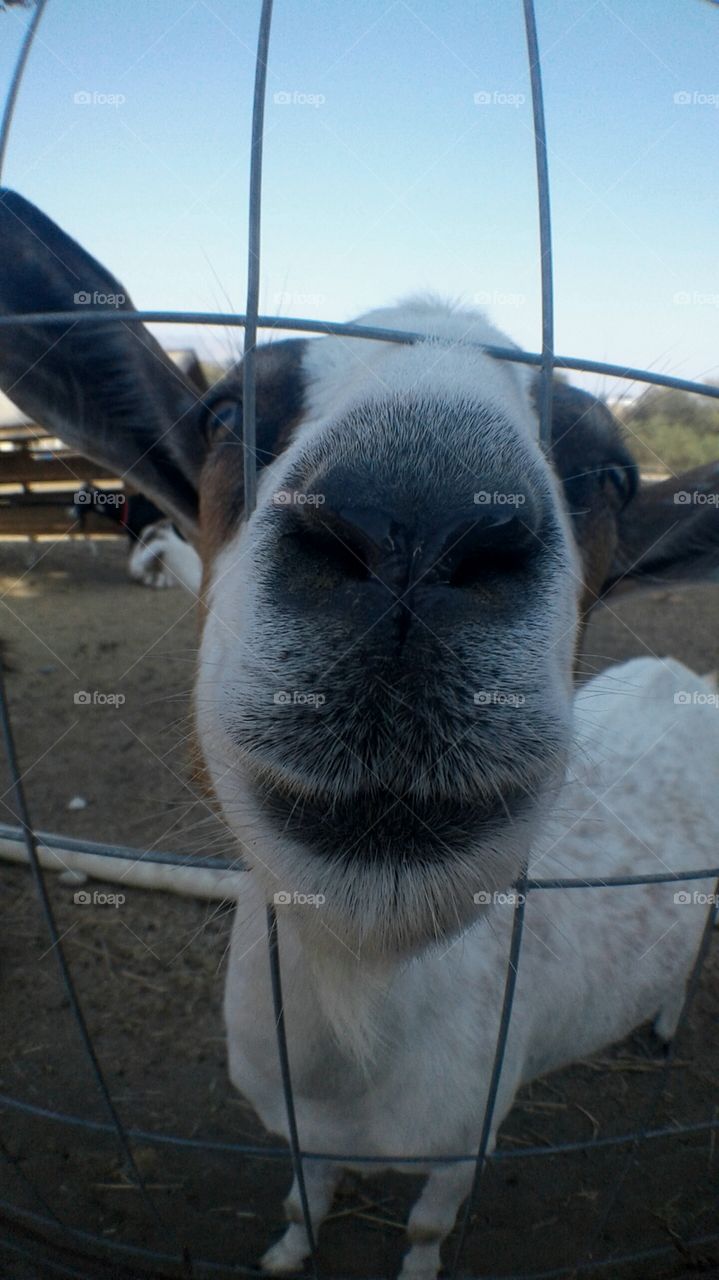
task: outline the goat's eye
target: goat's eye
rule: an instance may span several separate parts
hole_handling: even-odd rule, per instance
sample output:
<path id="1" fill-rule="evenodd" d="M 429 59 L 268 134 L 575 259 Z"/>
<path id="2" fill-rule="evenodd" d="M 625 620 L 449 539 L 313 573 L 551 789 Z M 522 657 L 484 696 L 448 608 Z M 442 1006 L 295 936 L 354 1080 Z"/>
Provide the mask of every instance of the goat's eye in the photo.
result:
<path id="1" fill-rule="evenodd" d="M 241 439 L 242 433 L 242 406 L 239 401 L 232 399 L 219 399 L 208 407 L 205 420 L 207 434 L 210 439 L 219 441 L 235 437 Z"/>
<path id="2" fill-rule="evenodd" d="M 602 469 L 601 475 L 603 483 L 610 483 L 619 495 L 624 506 L 633 496 L 636 489 L 636 479 L 633 469 L 620 465 L 611 465 Z"/>

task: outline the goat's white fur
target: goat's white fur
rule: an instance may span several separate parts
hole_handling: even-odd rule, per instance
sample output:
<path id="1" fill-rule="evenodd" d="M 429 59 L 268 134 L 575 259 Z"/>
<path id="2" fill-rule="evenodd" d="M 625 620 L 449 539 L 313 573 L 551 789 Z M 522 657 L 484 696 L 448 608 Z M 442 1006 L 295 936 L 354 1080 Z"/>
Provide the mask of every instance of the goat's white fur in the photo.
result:
<path id="1" fill-rule="evenodd" d="M 499 1021 L 512 920 L 511 905 L 494 905 L 490 914 L 452 944 L 431 948 L 413 960 L 362 961 L 323 927 L 321 907 L 278 906 L 286 1020 L 300 1142 L 306 1150 L 378 1156 L 471 1153 L 478 1142 Z M 696 869 L 716 862 L 716 780 L 719 775 L 719 712 L 708 701 L 676 705 L 677 692 L 709 692 L 712 687 L 677 662 L 637 659 L 591 681 L 575 697 L 575 733 L 570 772 L 529 868 L 533 877 L 600 877 Z M 708 908 L 693 895 L 712 892 L 712 882 L 698 881 L 637 887 L 534 892 L 530 894 L 511 1026 L 490 1146 L 520 1084 L 612 1043 L 649 1018 L 665 1040 L 673 1034 Z M 264 930 L 264 891 L 250 873 L 236 912 L 225 1000 L 231 1075 L 271 1131 L 288 1133 L 277 1059 Z M 403 1280 L 429 1280 L 439 1268 L 440 1241 L 449 1231 L 472 1178 L 470 1165 L 435 1168 L 411 1216 Z M 295 1186 L 289 1200 L 292 1225 L 264 1257 L 265 1270 L 277 1272 L 295 1268 L 307 1252 Z M 305 1162 L 309 1199 L 316 1228 L 329 1207 L 340 1166 Z M 674 900 L 681 890 L 692 895 L 691 903 Z"/>
<path id="2" fill-rule="evenodd" d="M 428 341 L 409 345 L 331 337 L 309 343 L 304 365 L 308 386 L 306 421 L 323 421 L 346 414 L 358 400 L 386 395 L 387 391 L 411 391 L 428 384 L 439 393 L 445 385 L 451 398 L 475 398 L 480 387 L 483 400 L 509 413 L 536 438 L 538 426 L 536 418 L 527 416 L 527 398 L 534 370 L 526 364 L 496 360 L 482 351 L 480 344 L 519 350 L 511 340 L 489 322 L 483 312 L 459 308 L 432 296 L 420 295 L 408 298 L 398 306 L 376 309 L 357 318 L 353 323 L 362 326 L 406 331 L 423 335 Z"/>

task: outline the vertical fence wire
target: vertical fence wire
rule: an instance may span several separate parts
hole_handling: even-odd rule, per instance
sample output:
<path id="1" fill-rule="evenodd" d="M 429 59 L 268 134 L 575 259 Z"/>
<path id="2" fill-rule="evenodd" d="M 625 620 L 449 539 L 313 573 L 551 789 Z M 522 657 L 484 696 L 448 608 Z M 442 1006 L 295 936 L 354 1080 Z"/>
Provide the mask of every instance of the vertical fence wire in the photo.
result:
<path id="1" fill-rule="evenodd" d="M 243 392 L 243 421 L 242 442 L 244 465 L 244 515 L 249 520 L 256 503 L 256 356 L 260 279 L 262 174 L 267 64 L 272 14 L 273 0 L 262 0 L 256 60 L 252 119 L 248 225 L 248 277 L 242 372 Z"/>
<path id="2" fill-rule="evenodd" d="M 526 875 L 517 882 L 517 901 L 515 905 L 503 1000 L 494 1057 L 472 1183 L 463 1214 L 452 1266 L 449 1273 L 450 1280 L 456 1280 L 471 1220 L 478 1203 L 481 1182 L 493 1127 L 495 1108 L 504 1061 L 518 974 L 527 894 Z"/>
<path id="3" fill-rule="evenodd" d="M 539 49 L 533 0 L 523 0 L 525 31 L 530 74 L 536 161 L 541 263 L 542 335 L 539 414 L 540 418 L 540 444 L 549 453 L 551 442 L 552 384 L 554 368 L 553 278 L 551 235 L 551 221 L 545 120 Z M 519 897 L 515 908 L 503 1003 L 499 1029 L 472 1184 L 465 1207 L 450 1275 L 452 1280 L 456 1280 L 471 1220 L 477 1206 L 488 1147 L 493 1128 L 494 1114 L 504 1061 L 519 966 L 526 900 L 526 874 L 517 886 Z"/>
<path id="4" fill-rule="evenodd" d="M 36 0 L 35 11 L 25 33 L 6 98 L 3 113 L 0 122 L 0 186 L 2 182 L 2 175 L 14 112 L 20 87 L 29 56 L 47 0 Z"/>
<path id="5" fill-rule="evenodd" d="M 256 354 L 259 302 L 261 251 L 262 175 L 267 69 L 273 0 L 262 0 L 256 57 L 252 123 L 248 224 L 248 275 L 243 362 L 243 407 L 244 519 L 249 519 L 256 505 L 257 483 L 256 448 Z M 298 1134 L 283 1008 L 277 917 L 271 904 L 267 907 L 268 944 L 279 1063 L 288 1122 L 290 1152 L 312 1261 L 313 1274 L 317 1276 L 315 1241 L 305 1182 L 302 1154 Z"/>
<path id="6" fill-rule="evenodd" d="M 0 722 L 11 781 L 10 790 L 12 808 L 21 828 L 41 907 L 57 960 L 61 978 L 93 1076 L 107 1111 L 129 1173 L 155 1223 L 175 1236 L 174 1228 L 168 1228 L 147 1188 L 137 1165 L 120 1117 L 116 1110 L 90 1034 L 68 964 L 38 857 L 37 844 L 31 821 L 17 756 L 5 684 L 3 663 L 0 657 Z M 2 176 L 17 99 L 31 50 L 48 0 L 36 0 L 35 10 L 26 30 L 15 66 L 0 123 L 0 182 Z M 61 1225 L 61 1220 L 32 1181 L 14 1160 L 3 1142 L 3 1153 L 6 1160 L 56 1222 Z"/>
<path id="7" fill-rule="evenodd" d="M 10 777 L 10 806 L 21 828 L 42 911 L 59 968 L 61 978 L 95 1082 L 111 1121 L 113 1129 L 130 1174 L 153 1220 L 166 1234 L 169 1230 L 175 1237 L 174 1228 L 168 1227 L 148 1190 L 134 1157 L 132 1149 L 121 1119 L 114 1105 L 108 1085 L 101 1067 L 70 970 L 38 856 L 36 840 L 27 805 L 14 739 L 5 684 L 3 665 L 0 659 L 0 723 Z M 41 1194 L 34 1188 L 39 1199 Z"/>
<path id="8" fill-rule="evenodd" d="M 533 0 L 523 0 L 525 29 L 530 75 L 536 162 L 541 264 L 542 336 L 539 410 L 540 422 L 540 441 L 545 451 L 549 452 L 551 440 L 552 400 L 554 364 L 554 303 L 550 195 L 544 103 L 535 11 Z"/>
<path id="9" fill-rule="evenodd" d="M 277 916 L 271 903 L 267 908 L 267 923 L 273 1005 L 282 1084 L 287 1116 L 292 1164 L 298 1188 L 305 1229 L 307 1234 L 313 1277 L 317 1277 L 316 1247 L 304 1176 L 303 1159 L 297 1128 L 294 1097 L 286 1035 L 279 952 Z"/>

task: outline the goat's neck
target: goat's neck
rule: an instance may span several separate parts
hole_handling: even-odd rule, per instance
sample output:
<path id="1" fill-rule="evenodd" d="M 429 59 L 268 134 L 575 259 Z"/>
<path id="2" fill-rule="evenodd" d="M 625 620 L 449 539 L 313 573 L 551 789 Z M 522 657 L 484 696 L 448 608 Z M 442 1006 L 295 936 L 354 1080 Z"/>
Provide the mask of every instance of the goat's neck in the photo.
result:
<path id="1" fill-rule="evenodd" d="M 293 986 L 303 988 L 305 1011 L 320 1034 L 329 1032 L 340 1050 L 357 1063 L 365 1064 L 376 1058 L 390 1038 L 398 1013 L 394 992 L 399 976 L 406 968 L 408 961 L 396 956 L 370 957 L 354 952 L 323 924 L 320 912 L 310 909 L 306 912 L 283 913 L 280 924 L 281 959 L 283 970 L 290 974 Z"/>

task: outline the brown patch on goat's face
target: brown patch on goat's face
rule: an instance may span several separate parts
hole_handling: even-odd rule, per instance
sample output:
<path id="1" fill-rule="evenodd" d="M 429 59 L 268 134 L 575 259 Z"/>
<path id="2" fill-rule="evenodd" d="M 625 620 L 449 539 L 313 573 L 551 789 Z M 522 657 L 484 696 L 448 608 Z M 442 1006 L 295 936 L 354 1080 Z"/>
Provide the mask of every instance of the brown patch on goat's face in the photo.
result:
<path id="1" fill-rule="evenodd" d="M 242 445 L 234 442 L 219 443 L 212 449 L 206 460 L 200 476 L 199 495 L 199 525 L 200 531 L 199 550 L 205 574 L 214 562 L 217 555 L 238 529 L 244 509 L 244 474 Z"/>
<path id="2" fill-rule="evenodd" d="M 633 496 L 637 483 L 636 466 L 623 441 L 619 426 L 604 404 L 584 392 L 557 382 L 554 388 L 552 426 L 552 462 L 561 482 L 575 540 L 581 557 L 582 581 L 578 643 L 580 648 L 589 613 L 604 593 L 618 549 L 620 517 L 624 506 Z"/>
<path id="3" fill-rule="evenodd" d="M 199 480 L 199 533 L 198 548 L 203 564 L 203 597 L 207 588 L 212 565 L 218 553 L 238 530 L 244 511 L 244 455 L 241 432 L 242 400 L 242 368 L 241 363 L 217 385 L 208 401 L 207 430 L 210 446 Z M 303 363 L 307 340 L 291 339 L 258 347 L 256 354 L 256 423 L 258 471 L 280 455 L 289 445 L 302 418 L 304 407 L 304 378 Z"/>

